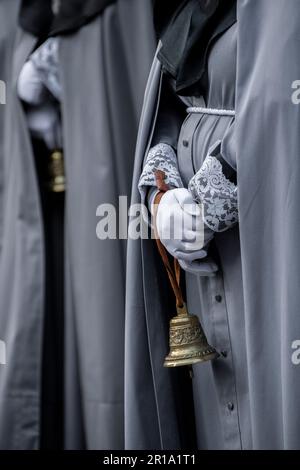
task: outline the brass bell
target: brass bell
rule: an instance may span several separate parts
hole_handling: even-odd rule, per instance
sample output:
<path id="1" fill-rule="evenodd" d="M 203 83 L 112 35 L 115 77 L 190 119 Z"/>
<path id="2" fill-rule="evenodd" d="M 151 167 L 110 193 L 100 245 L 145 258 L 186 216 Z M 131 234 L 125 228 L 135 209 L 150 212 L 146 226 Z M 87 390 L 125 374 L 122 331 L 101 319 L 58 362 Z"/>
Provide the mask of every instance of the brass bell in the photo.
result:
<path id="1" fill-rule="evenodd" d="M 164 367 L 174 367 L 190 365 L 215 359 L 219 356 L 219 355 L 213 347 L 209 345 L 207 339 L 197 316 L 188 314 L 186 305 L 184 303 L 182 307 L 177 307 L 177 316 L 170 320 L 170 340 L 169 338 L 170 351 L 164 362 Z"/>
<path id="2" fill-rule="evenodd" d="M 49 168 L 50 180 L 48 184 L 49 189 L 53 192 L 57 193 L 64 192 L 66 188 L 66 183 L 64 167 L 64 161 L 63 154 L 61 150 L 56 150 L 51 153 L 50 157 Z"/>

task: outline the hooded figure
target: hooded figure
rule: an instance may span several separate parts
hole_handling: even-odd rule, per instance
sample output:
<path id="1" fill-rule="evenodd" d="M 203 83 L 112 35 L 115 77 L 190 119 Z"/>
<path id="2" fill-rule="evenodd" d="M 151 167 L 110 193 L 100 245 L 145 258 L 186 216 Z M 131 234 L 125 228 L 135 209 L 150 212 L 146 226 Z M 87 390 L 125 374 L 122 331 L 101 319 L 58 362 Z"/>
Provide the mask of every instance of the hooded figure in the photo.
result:
<path id="1" fill-rule="evenodd" d="M 130 191 L 135 138 L 146 78 L 149 71 L 154 41 L 150 0 L 141 0 L 39 2 L 35 0 L 0 1 L 5 23 L 1 31 L 7 31 L 7 38 L 1 36 L 1 54 L 6 54 L 7 68 L 3 79 L 7 80 L 7 104 L 1 116 L 5 122 L 5 134 L 1 145 L 1 203 L 0 308 L 0 339 L 6 342 L 6 365 L 0 369 L 0 449 L 66 448 L 71 449 L 124 448 L 123 366 L 124 348 L 125 240 L 99 240 L 96 235 L 97 208 L 102 202 L 117 205 L 119 195 L 128 195 Z M 34 61 L 37 71 L 33 83 L 47 102 L 55 103 L 55 127 L 59 132 L 44 133 L 51 123 L 47 109 L 44 115 L 45 128 L 41 129 L 41 119 L 34 120 L 36 108 L 31 96 L 20 94 L 20 79 L 25 64 Z M 45 142 L 51 146 L 58 143 L 63 147 L 65 164 L 66 194 L 50 193 L 44 184 L 46 164 L 49 152 Z M 41 85 L 49 84 L 46 70 L 54 71 L 61 93 L 50 97 Z M 35 55 L 36 49 L 42 47 L 49 34 L 55 35 L 55 55 L 40 54 L 39 61 Z M 11 29 L 6 19 L 10 10 Z"/>
<path id="2" fill-rule="evenodd" d="M 296 0 L 289 2 L 265 0 L 210 1 L 188 0 L 172 4 L 156 2 L 157 26 L 160 40 L 147 85 L 137 144 L 132 195 L 132 203 L 144 202 L 152 211 L 152 203 L 158 201 L 154 170 L 163 171 L 170 191 L 163 195 L 157 209 L 157 233 L 168 252 L 178 260 L 185 273 L 186 298 L 189 311 L 200 319 L 210 343 L 219 353 L 219 359 L 193 366 L 193 392 L 197 445 L 198 449 L 299 449 L 300 412 L 296 399 L 298 374 L 300 322 L 297 318 L 297 286 L 299 282 L 299 261 L 295 255 L 299 238 L 297 167 L 299 142 L 298 130 L 299 108 L 292 101 L 291 96 L 299 68 L 297 44 L 300 28 L 299 8 Z M 167 288 L 167 278 L 154 240 L 130 240 L 128 245 L 125 376 L 125 435 L 127 448 L 183 448 L 192 444 L 187 429 L 192 431 L 191 420 L 185 409 L 188 398 L 188 377 L 183 370 L 163 369 L 163 363 L 168 350 L 168 323 L 173 295 Z M 169 228 L 170 213 L 178 222 L 189 219 L 192 227 L 196 227 L 197 217 L 201 218 L 202 243 L 195 248 L 185 246 L 186 233 L 178 240 L 164 236 L 163 229 Z M 185 209 L 186 202 L 201 206 L 200 216 Z M 289 244 L 284 237 L 287 224 L 292 238 Z"/>

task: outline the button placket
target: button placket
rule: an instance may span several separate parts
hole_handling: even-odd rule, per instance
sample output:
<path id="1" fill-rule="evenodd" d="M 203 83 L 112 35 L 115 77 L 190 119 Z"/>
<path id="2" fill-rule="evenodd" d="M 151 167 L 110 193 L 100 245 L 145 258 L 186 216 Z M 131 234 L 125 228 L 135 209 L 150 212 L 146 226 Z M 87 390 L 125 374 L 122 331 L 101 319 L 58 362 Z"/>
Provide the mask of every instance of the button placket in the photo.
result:
<path id="1" fill-rule="evenodd" d="M 226 449 L 233 449 L 237 450 L 241 449 L 241 440 L 238 415 L 235 376 L 232 358 L 228 321 L 222 275 L 219 274 L 210 280 L 210 284 L 212 303 L 212 317 L 214 336 L 212 343 L 221 354 L 219 359 L 213 363 L 213 367 L 214 375 L 219 399 L 224 436 Z"/>

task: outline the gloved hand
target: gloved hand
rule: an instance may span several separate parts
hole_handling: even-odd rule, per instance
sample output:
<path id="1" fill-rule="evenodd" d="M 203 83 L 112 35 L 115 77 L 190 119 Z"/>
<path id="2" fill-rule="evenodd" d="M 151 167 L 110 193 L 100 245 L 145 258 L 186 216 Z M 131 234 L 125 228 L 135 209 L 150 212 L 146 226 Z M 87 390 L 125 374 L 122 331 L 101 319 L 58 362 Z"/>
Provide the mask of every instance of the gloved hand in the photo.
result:
<path id="1" fill-rule="evenodd" d="M 28 126 L 32 136 L 43 140 L 48 148 L 51 150 L 57 148 L 62 148 L 62 133 L 61 120 L 58 107 L 56 103 L 49 101 L 48 103 L 35 107 L 29 108 L 27 114 L 27 118 Z"/>
<path id="2" fill-rule="evenodd" d="M 49 99 L 49 93 L 47 89 L 42 82 L 40 77 L 33 63 L 29 59 L 24 65 L 21 71 L 18 81 L 18 95 L 20 99 L 29 104 L 36 106 L 43 104 Z"/>
<path id="3" fill-rule="evenodd" d="M 61 101 L 62 89 L 59 73 L 59 39 L 53 37 L 48 39 L 37 49 L 33 52 L 23 67 L 18 80 L 18 94 L 21 99 L 27 103 L 33 105 L 38 105 L 44 103 L 48 99 L 50 95 L 58 101 Z"/>
<path id="4" fill-rule="evenodd" d="M 20 99 L 28 104 L 26 111 L 28 126 L 32 136 L 43 140 L 50 150 L 56 149 L 62 147 L 62 129 L 60 111 L 60 106 L 58 101 L 61 93 L 61 86 L 58 74 L 58 42 L 57 38 L 50 38 L 37 49 L 30 57 L 23 67 L 18 80 L 18 94 Z"/>
<path id="5" fill-rule="evenodd" d="M 169 253 L 178 260 L 181 266 L 184 270 L 202 275 L 209 275 L 217 271 L 217 267 L 215 263 L 207 258 L 207 246 L 215 234 L 203 223 L 201 211 L 201 206 L 194 201 L 192 195 L 187 189 L 182 188 L 178 188 L 167 191 L 163 196 L 157 208 L 156 223 L 157 233 L 161 241 Z"/>

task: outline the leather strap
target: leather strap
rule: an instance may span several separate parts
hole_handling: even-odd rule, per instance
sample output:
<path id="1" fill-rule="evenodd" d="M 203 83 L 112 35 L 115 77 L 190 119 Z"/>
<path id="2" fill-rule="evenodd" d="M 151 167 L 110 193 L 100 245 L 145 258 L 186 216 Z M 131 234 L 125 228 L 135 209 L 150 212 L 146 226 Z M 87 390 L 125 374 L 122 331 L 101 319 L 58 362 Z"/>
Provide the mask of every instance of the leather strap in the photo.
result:
<path id="1" fill-rule="evenodd" d="M 160 170 L 155 171 L 156 184 L 159 191 L 154 200 L 154 230 L 157 247 L 167 272 L 172 289 L 176 298 L 176 303 L 177 307 L 183 307 L 184 303 L 182 291 L 180 285 L 180 273 L 181 269 L 178 260 L 174 258 L 174 269 L 172 268 L 167 251 L 161 242 L 159 238 L 156 226 L 156 218 L 157 214 L 158 206 L 163 196 L 170 188 L 165 182 L 165 176 L 164 172 Z"/>

